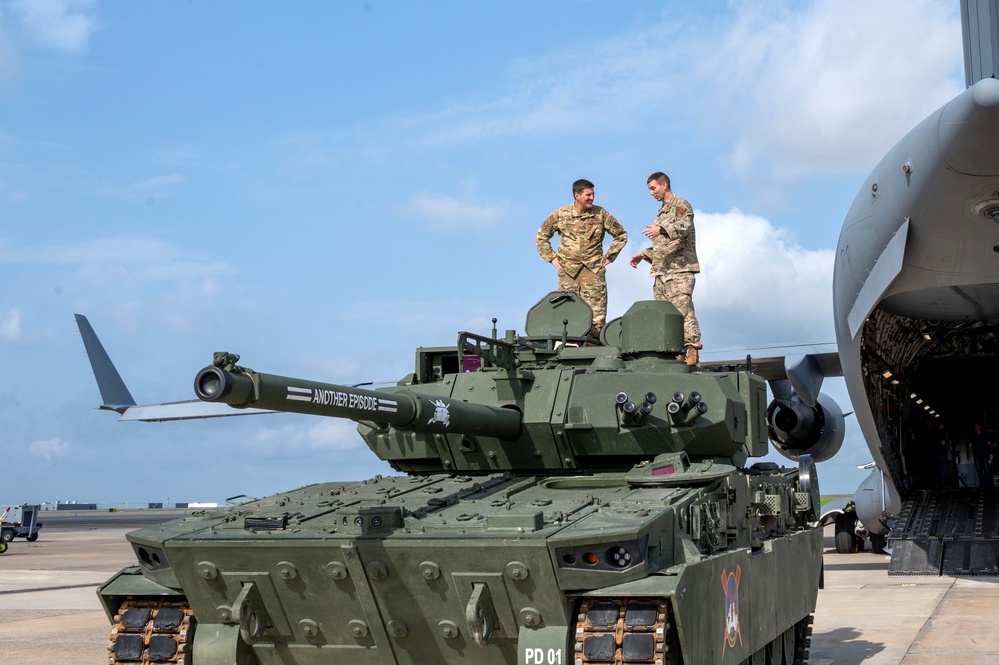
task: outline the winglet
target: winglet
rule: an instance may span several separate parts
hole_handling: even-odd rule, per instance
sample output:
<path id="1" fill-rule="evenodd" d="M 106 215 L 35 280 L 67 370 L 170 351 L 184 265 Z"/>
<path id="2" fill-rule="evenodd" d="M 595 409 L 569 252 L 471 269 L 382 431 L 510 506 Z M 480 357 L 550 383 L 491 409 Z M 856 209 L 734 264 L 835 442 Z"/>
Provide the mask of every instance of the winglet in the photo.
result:
<path id="1" fill-rule="evenodd" d="M 104 404 L 97 408 L 114 411 L 123 414 L 129 407 L 137 405 L 120 375 L 86 317 L 80 314 L 75 314 L 76 319 Z"/>

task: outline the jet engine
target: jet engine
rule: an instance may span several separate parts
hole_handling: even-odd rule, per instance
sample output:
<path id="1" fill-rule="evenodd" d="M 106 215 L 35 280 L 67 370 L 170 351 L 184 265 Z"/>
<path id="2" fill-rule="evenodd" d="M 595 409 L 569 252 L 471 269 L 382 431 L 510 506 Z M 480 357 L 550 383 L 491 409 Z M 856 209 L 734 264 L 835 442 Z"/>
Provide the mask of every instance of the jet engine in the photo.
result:
<path id="1" fill-rule="evenodd" d="M 840 449 L 844 439 L 845 424 L 843 411 L 835 401 L 823 393 L 819 394 L 814 407 L 808 406 L 795 392 L 788 397 L 778 397 L 771 402 L 767 410 L 767 417 L 769 436 L 778 452 L 789 459 L 797 461 L 802 454 L 809 454 L 815 462 L 825 461 L 833 457 Z"/>

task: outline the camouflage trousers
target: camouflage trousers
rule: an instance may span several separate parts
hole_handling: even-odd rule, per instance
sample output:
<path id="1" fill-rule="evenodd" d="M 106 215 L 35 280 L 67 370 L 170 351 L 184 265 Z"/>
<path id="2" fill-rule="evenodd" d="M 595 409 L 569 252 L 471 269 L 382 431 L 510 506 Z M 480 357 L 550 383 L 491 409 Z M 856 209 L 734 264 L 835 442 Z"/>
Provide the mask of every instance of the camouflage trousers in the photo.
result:
<path id="1" fill-rule="evenodd" d="M 695 273 L 687 272 L 678 272 L 656 276 L 653 289 L 655 299 L 669 301 L 684 317 L 684 335 L 685 345 L 698 349 L 702 348 L 701 339 L 701 333 L 697 321 L 692 300 L 692 293 L 695 283 Z"/>
<path id="2" fill-rule="evenodd" d="M 579 273 L 573 278 L 560 271 L 558 275 L 558 290 L 579 293 L 582 300 L 588 304 L 593 311 L 593 327 L 598 334 L 604 326 L 606 318 L 607 300 L 606 273 L 602 266 L 597 272 L 590 271 L 587 267 L 582 267 Z"/>

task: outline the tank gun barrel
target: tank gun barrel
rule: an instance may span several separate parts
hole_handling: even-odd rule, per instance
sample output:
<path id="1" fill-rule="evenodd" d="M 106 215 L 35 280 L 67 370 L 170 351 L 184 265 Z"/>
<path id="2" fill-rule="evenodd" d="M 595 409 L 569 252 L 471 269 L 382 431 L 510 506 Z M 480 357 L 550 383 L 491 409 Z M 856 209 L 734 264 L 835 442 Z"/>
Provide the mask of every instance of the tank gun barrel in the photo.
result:
<path id="1" fill-rule="evenodd" d="M 406 389 L 391 392 L 358 388 L 262 373 L 235 365 L 238 355 L 223 352 L 215 354 L 214 364 L 199 371 L 194 380 L 195 393 L 202 401 L 226 403 L 235 408 L 253 407 L 285 412 L 292 412 L 342 418 L 417 431 L 489 436 L 507 440 L 515 439 L 520 435 L 522 416 L 518 410 L 464 402 L 447 396 L 426 395 Z"/>

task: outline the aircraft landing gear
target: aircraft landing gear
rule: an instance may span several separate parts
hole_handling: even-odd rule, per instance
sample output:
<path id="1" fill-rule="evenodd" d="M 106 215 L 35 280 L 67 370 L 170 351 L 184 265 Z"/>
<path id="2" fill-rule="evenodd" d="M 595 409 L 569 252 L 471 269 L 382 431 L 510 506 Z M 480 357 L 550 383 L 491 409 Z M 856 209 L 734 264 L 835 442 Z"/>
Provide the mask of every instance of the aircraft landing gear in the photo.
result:
<path id="1" fill-rule="evenodd" d="M 858 552 L 863 550 L 863 539 L 858 539 L 855 534 L 855 528 L 857 520 L 856 514 L 852 512 L 846 512 L 836 516 L 835 525 L 835 538 L 836 552 L 841 554 Z"/>

